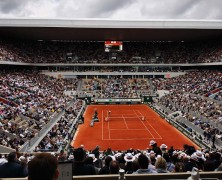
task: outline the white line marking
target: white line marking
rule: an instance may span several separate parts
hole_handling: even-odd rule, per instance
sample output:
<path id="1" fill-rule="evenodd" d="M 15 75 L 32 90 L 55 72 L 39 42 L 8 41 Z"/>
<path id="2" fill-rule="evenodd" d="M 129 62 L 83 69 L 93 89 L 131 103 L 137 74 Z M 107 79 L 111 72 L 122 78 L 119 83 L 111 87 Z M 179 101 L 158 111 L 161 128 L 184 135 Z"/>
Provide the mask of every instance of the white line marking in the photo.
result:
<path id="1" fill-rule="evenodd" d="M 109 129 L 112 130 L 116 131 L 121 130 L 148 130 L 146 129 L 125 129 L 119 128 L 121 129 Z"/>
<path id="2" fill-rule="evenodd" d="M 151 133 L 147 126 L 146 127 L 144 123 L 141 119 L 140 121 L 144 126 L 150 134 L 152 137 L 153 139 L 154 137 L 152 133 Z M 137 114 L 135 110 L 134 109 L 135 114 Z"/>
<path id="3" fill-rule="evenodd" d="M 138 109 L 137 111 L 142 117 L 143 115 Z"/>
<path id="4" fill-rule="evenodd" d="M 154 137 L 153 135 L 148 128 L 144 123 L 142 120 L 141 122 L 147 130 L 151 135 L 154 139 Z"/>
<path id="5" fill-rule="evenodd" d="M 152 139 L 153 140 L 162 139 L 160 138 L 133 138 L 129 139 L 103 139 L 106 140 L 151 140 Z"/>
<path id="6" fill-rule="evenodd" d="M 109 141 L 110 139 L 110 130 L 109 119 L 108 120 L 108 127 L 109 137 Z"/>
<path id="7" fill-rule="evenodd" d="M 102 111 L 102 140 L 104 140 L 103 137 L 103 120 L 104 122 L 103 115 L 103 109 Z"/>
<path id="8" fill-rule="evenodd" d="M 152 128 L 154 127 L 150 124 L 150 122 L 146 120 L 146 121 L 149 125 L 156 133 L 161 139 L 162 139 L 162 138 L 159 133 L 154 129 L 156 128 Z M 142 116 L 142 113 L 138 110 L 137 109 L 138 113 L 140 113 Z"/>
<path id="9" fill-rule="evenodd" d="M 133 110 L 134 113 L 124 113 L 118 114 L 120 113 L 113 114 L 111 115 L 115 116 L 115 115 L 120 117 L 112 117 L 113 118 L 123 118 L 126 125 L 127 129 L 112 129 L 111 130 L 110 125 L 108 120 L 108 129 L 109 137 L 108 139 L 104 139 L 104 122 L 102 122 L 102 135 L 102 140 L 143 140 L 158 139 L 162 139 L 162 138 L 159 134 L 149 122 L 147 118 L 145 120 L 148 124 L 156 133 L 159 137 L 160 138 L 154 138 L 153 134 L 149 131 L 148 127 L 141 121 L 145 129 L 129 129 L 128 124 L 127 126 L 126 119 L 129 118 L 139 118 L 138 114 L 140 114 L 142 116 L 144 115 L 138 110 Z M 123 139 L 111 139 L 111 131 L 117 131 L 119 130 L 124 130 L 128 131 L 133 130 L 138 131 L 145 130 L 149 132 L 152 137 L 153 138 L 139 138 Z M 105 117 L 104 116 L 104 111 L 102 111 L 102 121 Z M 149 116 L 149 118 L 156 118 L 156 116 Z M 108 116 L 108 110 L 107 113 L 107 118 Z M 131 110 L 128 111 L 132 112 Z M 134 116 L 136 117 L 131 117 Z M 88 109 L 88 106 L 87 107 Z"/>
<path id="10" fill-rule="evenodd" d="M 123 118 L 123 114 L 122 117 L 126 126 L 127 129 L 129 129 L 129 128 L 124 117 Z"/>
<path id="11" fill-rule="evenodd" d="M 155 129 L 149 122 L 150 121 L 146 121 L 150 126 L 162 140 L 162 136 L 160 136 L 160 135 Z"/>

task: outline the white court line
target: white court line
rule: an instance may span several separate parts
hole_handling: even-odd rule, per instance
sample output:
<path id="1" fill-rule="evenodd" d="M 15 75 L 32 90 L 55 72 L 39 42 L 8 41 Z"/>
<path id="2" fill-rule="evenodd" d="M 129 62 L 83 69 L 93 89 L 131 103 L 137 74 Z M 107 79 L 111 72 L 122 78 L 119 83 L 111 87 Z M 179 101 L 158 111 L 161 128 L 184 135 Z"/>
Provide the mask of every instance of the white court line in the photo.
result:
<path id="1" fill-rule="evenodd" d="M 151 140 L 163 139 L 161 138 L 133 138 L 129 139 L 103 139 L 106 140 L 150 140 L 153 139 Z"/>
<path id="2" fill-rule="evenodd" d="M 110 139 L 110 130 L 109 119 L 108 120 L 108 127 L 109 137 L 109 141 Z"/>
<path id="3" fill-rule="evenodd" d="M 113 118 L 117 117 L 126 116 L 131 116 L 129 117 L 134 116 L 136 115 L 134 114 L 111 114 L 113 115 L 109 117 L 115 117 Z"/>
<path id="4" fill-rule="evenodd" d="M 154 139 L 154 137 L 152 133 L 151 133 L 147 126 L 145 126 L 144 122 L 141 120 L 140 119 L 141 122 L 150 134 Z M 137 113 L 135 112 L 137 111 L 133 110 L 135 113 L 136 115 Z M 139 115 L 137 115 L 137 116 L 138 116 Z"/>
<path id="5" fill-rule="evenodd" d="M 149 122 L 146 119 L 146 123 L 147 121 L 153 130 L 154 129 L 154 130 L 159 136 L 159 138 L 154 138 L 153 134 L 152 134 L 144 123 L 142 122 L 145 128 L 146 129 L 129 129 L 127 125 L 127 123 L 126 126 L 128 129 L 112 129 L 111 130 L 110 125 L 108 120 L 108 125 L 109 139 L 104 139 L 104 129 L 103 131 L 104 125 L 102 121 L 102 140 L 146 140 L 155 139 L 153 140 L 158 139 L 162 139 L 162 138 L 156 131 Z M 114 131 L 121 130 L 147 130 L 150 134 L 153 137 L 151 138 L 139 138 L 123 139 L 111 139 L 111 135 L 110 134 L 112 130 Z M 114 115 L 121 115 L 124 120 L 125 124 L 126 123 L 125 119 L 126 118 L 128 118 L 123 116 L 125 115 L 121 114 L 117 114 L 117 113 L 115 114 L 111 114 Z M 131 114 L 130 115 L 137 115 L 136 116 L 138 119 L 138 114 L 134 111 L 136 110 L 132 111 L 135 113 Z M 137 110 L 139 114 L 143 115 L 142 114 L 139 110 Z M 102 112 L 102 119 L 103 121 L 103 117 L 104 115 L 102 110 Z M 108 115 L 108 110 L 107 112 L 107 117 Z M 129 115 L 129 114 L 126 114 L 128 117 Z M 119 118 L 121 118 L 120 116 Z"/>
<path id="6" fill-rule="evenodd" d="M 162 140 L 162 136 L 160 136 L 160 135 L 155 129 L 149 122 L 150 121 L 146 121 L 156 133 L 157 135 L 158 133 L 158 135 Z"/>
<path id="7" fill-rule="evenodd" d="M 151 133 L 147 126 L 146 127 L 143 121 L 141 121 L 144 126 L 151 135 L 154 139 L 154 137 L 152 133 Z"/>
<path id="8" fill-rule="evenodd" d="M 142 117 L 143 115 L 139 110 L 136 110 Z"/>
<path id="9" fill-rule="evenodd" d="M 160 135 L 155 129 L 149 122 L 149 121 L 146 120 L 146 121 L 150 126 L 162 140 L 162 136 L 160 136 Z M 137 111 L 141 114 L 142 114 L 138 109 Z"/>
<path id="10" fill-rule="evenodd" d="M 104 122 L 103 115 L 103 109 L 102 111 L 102 140 L 104 140 L 103 137 L 103 120 Z"/>
<path id="11" fill-rule="evenodd" d="M 114 130 L 112 131 L 123 130 L 130 130 L 128 131 L 133 130 L 139 130 L 137 131 L 142 130 L 148 130 L 146 129 L 110 129 L 111 131 Z"/>
<path id="12" fill-rule="evenodd" d="M 129 129 L 129 128 L 124 117 L 123 118 L 123 114 L 122 117 L 126 126 L 127 129 Z"/>
<path id="13" fill-rule="evenodd" d="M 139 118 L 139 116 L 135 116 L 134 114 L 134 116 L 130 116 L 130 117 L 122 115 L 123 116 L 120 116 L 116 117 L 118 116 L 114 117 L 110 117 L 110 119 L 123 119 L 121 118 L 130 119 Z"/>
<path id="14" fill-rule="evenodd" d="M 135 112 L 138 110 L 133 110 L 134 114 L 138 117 L 138 114 Z"/>

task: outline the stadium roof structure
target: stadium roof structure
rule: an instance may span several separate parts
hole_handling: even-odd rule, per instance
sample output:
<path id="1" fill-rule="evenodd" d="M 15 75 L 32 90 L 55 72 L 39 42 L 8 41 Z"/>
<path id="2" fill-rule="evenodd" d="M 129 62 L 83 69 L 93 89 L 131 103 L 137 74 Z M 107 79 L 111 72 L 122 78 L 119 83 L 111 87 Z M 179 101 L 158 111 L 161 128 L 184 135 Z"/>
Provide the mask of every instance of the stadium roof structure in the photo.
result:
<path id="1" fill-rule="evenodd" d="M 1 38 L 8 39 L 38 40 L 63 40 L 86 41 L 101 41 L 110 40 L 133 41 L 187 41 L 206 40 L 210 39 L 212 40 L 217 39 L 217 40 L 222 38 L 222 21 L 216 20 L 152 20 L 118 20 L 96 19 L 0 19 L 0 30 Z"/>

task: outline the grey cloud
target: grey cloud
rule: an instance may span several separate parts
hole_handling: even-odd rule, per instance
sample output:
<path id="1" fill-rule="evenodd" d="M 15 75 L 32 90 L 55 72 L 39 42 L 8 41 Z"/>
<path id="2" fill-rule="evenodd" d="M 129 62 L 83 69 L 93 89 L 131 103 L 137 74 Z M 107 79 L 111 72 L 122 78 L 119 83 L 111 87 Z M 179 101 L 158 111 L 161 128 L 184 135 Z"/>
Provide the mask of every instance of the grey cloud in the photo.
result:
<path id="1" fill-rule="evenodd" d="M 180 15 L 180 16 L 182 15 L 191 9 L 198 4 L 200 0 L 194 0 L 196 1 L 190 0 L 185 0 L 187 1 L 182 1 L 178 3 L 178 6 L 175 6 L 175 7 L 172 12 L 172 15 Z"/>
<path id="2" fill-rule="evenodd" d="M 222 19 L 222 13 L 221 9 L 222 5 L 222 0 L 0 0 L 0 17 L 25 17 L 58 18 L 96 18 L 119 19 Z"/>
<path id="3" fill-rule="evenodd" d="M 145 17 L 149 17 L 147 18 L 153 17 L 153 19 L 157 19 L 161 18 L 166 19 L 164 18 L 173 19 L 177 19 L 181 17 L 194 6 L 198 3 L 199 0 L 194 1 L 192 0 L 185 0 L 181 1 L 175 0 L 167 1 L 163 0 L 159 0 L 158 3 L 152 3 L 152 0 L 148 0 L 147 3 L 148 4 L 153 4 L 150 6 L 143 6 L 141 9 L 141 14 Z"/>
<path id="4" fill-rule="evenodd" d="M 219 8 L 222 7 L 222 1 L 216 0 L 194 0 L 196 1 L 190 0 L 182 0 L 184 1 L 176 0 L 170 0 L 168 1 L 164 0 L 160 0 L 155 2 L 152 0 L 147 0 L 144 6 L 141 7 L 141 10 L 142 18 L 155 19 L 221 19 L 222 13 Z M 148 6 L 146 4 L 152 4 Z M 140 0 L 137 1 L 140 2 Z"/>
<path id="5" fill-rule="evenodd" d="M 21 11 L 21 7 L 25 6 L 27 4 L 27 0 L 21 0 L 23 1 L 19 0 L 1 0 L 0 3 L 0 10 L 2 13 L 9 14 L 16 11 Z"/>
<path id="6" fill-rule="evenodd" d="M 88 12 L 87 13 L 88 16 L 94 18 L 102 17 L 105 18 L 107 17 L 108 19 L 108 15 L 110 15 L 116 11 L 120 9 L 123 9 L 123 11 L 125 7 L 129 5 L 134 1 L 132 0 L 99 0 L 94 0 L 93 3 L 90 8 Z"/>
<path id="7" fill-rule="evenodd" d="M 222 1 L 214 0 L 209 1 L 205 0 L 198 0 L 200 1 L 195 1 L 195 2 L 192 7 L 186 10 L 182 15 L 186 18 L 193 19 L 221 19 L 222 15 L 221 10 L 222 5 Z"/>

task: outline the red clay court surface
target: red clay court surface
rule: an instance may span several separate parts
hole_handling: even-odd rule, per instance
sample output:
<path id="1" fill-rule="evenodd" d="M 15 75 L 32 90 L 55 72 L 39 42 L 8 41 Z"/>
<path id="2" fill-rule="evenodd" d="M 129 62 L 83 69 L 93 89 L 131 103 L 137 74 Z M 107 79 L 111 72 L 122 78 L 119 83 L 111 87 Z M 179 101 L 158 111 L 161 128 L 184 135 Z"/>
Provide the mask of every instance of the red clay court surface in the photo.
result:
<path id="1" fill-rule="evenodd" d="M 146 105 L 89 105 L 86 109 L 84 116 L 85 120 L 84 124 L 80 125 L 78 130 L 73 140 L 72 145 L 75 148 L 79 147 L 82 143 L 88 150 L 94 149 L 98 144 L 101 150 L 104 150 L 110 147 L 114 150 L 126 150 L 130 148 L 139 149 L 143 149 L 150 148 L 149 143 L 150 140 L 155 140 L 158 145 L 165 144 L 169 147 L 173 145 L 175 149 L 183 149 L 183 145 L 186 144 L 195 146 L 196 148 L 200 148 L 190 140 L 167 122 L 167 121 L 163 119 L 154 111 Z M 89 126 L 96 108 L 98 112 L 99 122 L 95 122 L 93 127 Z M 108 121 L 106 121 L 109 111 L 112 111 Z"/>

